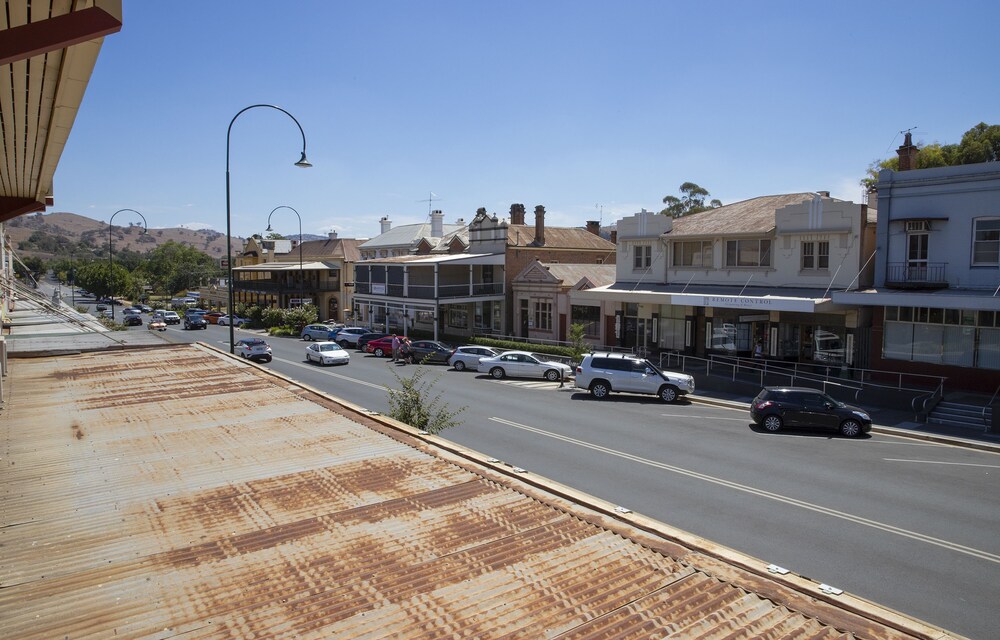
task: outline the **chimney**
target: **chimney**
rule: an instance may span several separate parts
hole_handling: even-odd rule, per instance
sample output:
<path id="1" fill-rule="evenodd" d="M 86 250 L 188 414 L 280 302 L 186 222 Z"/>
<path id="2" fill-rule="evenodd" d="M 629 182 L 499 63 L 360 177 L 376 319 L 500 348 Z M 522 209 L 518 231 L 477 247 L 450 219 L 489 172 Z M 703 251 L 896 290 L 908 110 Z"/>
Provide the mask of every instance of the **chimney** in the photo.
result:
<path id="1" fill-rule="evenodd" d="M 600 221 L 587 221 L 586 226 L 587 231 L 596 235 L 600 236 Z"/>
<path id="2" fill-rule="evenodd" d="M 458 218 L 455 223 L 455 224 L 463 226 L 465 225 L 464 218 Z"/>
<path id="3" fill-rule="evenodd" d="M 441 238 L 443 235 L 443 221 L 444 215 L 441 210 L 434 210 L 431 214 L 431 238 Z"/>
<path id="4" fill-rule="evenodd" d="M 544 246 L 545 242 L 544 233 L 544 219 L 545 211 L 544 206 L 538 204 L 535 208 L 535 236 L 533 244 L 537 246 Z"/>
<path id="5" fill-rule="evenodd" d="M 338 236 L 337 232 L 335 231 L 332 231 L 328 232 L 328 238 L 331 240 L 336 240 Z"/>
<path id="6" fill-rule="evenodd" d="M 617 244 L 617 229 L 612 229 L 610 232 L 610 242 Z"/>
<path id="7" fill-rule="evenodd" d="M 897 149 L 897 153 L 899 158 L 899 171 L 905 171 L 917 168 L 917 156 L 919 149 L 912 144 L 912 134 L 908 131 L 905 135 L 904 144 Z"/>
<path id="8" fill-rule="evenodd" d="M 380 220 L 381 229 L 381 233 L 387 233 L 391 228 L 391 222 L 388 216 L 383 216 Z"/>
<path id="9" fill-rule="evenodd" d="M 521 225 L 525 224 L 525 208 L 523 204 L 512 204 L 510 210 L 510 224 L 515 225 L 513 224 Z"/>
<path id="10" fill-rule="evenodd" d="M 830 191 L 817 191 L 817 194 L 822 197 L 826 198 L 830 198 Z"/>

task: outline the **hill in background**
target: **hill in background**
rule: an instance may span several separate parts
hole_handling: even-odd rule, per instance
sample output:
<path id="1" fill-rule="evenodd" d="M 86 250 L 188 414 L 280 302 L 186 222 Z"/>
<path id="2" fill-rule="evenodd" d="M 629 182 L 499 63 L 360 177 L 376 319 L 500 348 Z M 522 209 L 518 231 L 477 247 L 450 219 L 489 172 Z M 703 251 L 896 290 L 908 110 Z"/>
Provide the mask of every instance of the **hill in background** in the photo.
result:
<path id="1" fill-rule="evenodd" d="M 35 214 L 23 215 L 7 221 L 5 225 L 14 249 L 21 257 L 34 256 L 45 259 L 55 257 L 59 252 L 49 247 L 58 244 L 72 244 L 81 243 L 97 251 L 102 251 L 106 254 L 109 237 L 108 223 L 72 213 L 56 212 L 48 214 Z M 213 230 L 194 230 L 182 228 L 152 228 L 144 235 L 140 224 L 126 222 L 125 226 L 114 224 L 113 234 L 115 251 L 128 250 L 145 253 L 171 240 L 177 243 L 192 247 L 214 258 L 224 258 L 227 250 L 226 235 Z M 33 242 L 30 246 L 23 245 L 36 233 L 46 234 L 56 241 L 48 243 Z M 233 237 L 233 252 L 242 250 L 244 239 Z"/>

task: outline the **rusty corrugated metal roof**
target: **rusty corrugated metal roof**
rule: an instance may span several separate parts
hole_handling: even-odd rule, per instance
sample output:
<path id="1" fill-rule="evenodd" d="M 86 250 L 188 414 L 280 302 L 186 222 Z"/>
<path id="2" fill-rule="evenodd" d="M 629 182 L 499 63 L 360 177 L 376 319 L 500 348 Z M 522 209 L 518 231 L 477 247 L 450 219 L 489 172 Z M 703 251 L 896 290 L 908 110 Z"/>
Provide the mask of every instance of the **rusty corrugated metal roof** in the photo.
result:
<path id="1" fill-rule="evenodd" d="M 31 638 L 568 638 L 883 638 L 948 637 L 939 630 L 850 596 L 826 599 L 808 580 L 795 576 L 771 577 L 760 562 L 684 535 L 635 514 L 616 516 L 611 506 L 537 477 L 515 477 L 476 453 L 352 409 L 276 375 L 200 344 L 13 361 L 5 386 L 7 404 L 2 414 L 0 618 L 4 637 Z"/>

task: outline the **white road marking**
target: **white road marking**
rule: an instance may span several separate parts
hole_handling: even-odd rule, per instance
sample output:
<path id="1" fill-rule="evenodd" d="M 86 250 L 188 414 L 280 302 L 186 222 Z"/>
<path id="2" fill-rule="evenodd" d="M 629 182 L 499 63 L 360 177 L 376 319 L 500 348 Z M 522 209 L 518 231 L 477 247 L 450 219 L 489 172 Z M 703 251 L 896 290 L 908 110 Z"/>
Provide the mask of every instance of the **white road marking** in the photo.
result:
<path id="1" fill-rule="evenodd" d="M 753 421 L 749 418 L 734 418 L 716 417 L 712 417 L 711 420 L 727 420 L 732 421 L 743 422 L 748 424 Z M 689 418 L 693 417 L 689 414 L 659 414 L 663 417 L 670 417 Z"/>
<path id="2" fill-rule="evenodd" d="M 979 467 L 992 468 L 1000 468 L 1000 465 L 979 464 L 973 463 L 950 462 L 942 461 L 907 459 L 898 459 L 884 458 L 885 461 L 902 462 L 946 465 Z"/>
<path id="3" fill-rule="evenodd" d="M 322 373 L 339 379 L 376 389 L 388 391 L 388 387 L 341 374 L 310 362 L 297 361 L 293 361 L 280 358 L 275 358 L 272 360 L 307 369 L 311 371 Z"/>
<path id="4" fill-rule="evenodd" d="M 1000 555 L 951 542 L 891 525 L 753 487 L 637 456 L 497 417 L 490 417 L 492 421 L 526 431 L 645 465 L 761 497 L 882 531 L 929 544 L 995 563 L 1000 564 Z"/>

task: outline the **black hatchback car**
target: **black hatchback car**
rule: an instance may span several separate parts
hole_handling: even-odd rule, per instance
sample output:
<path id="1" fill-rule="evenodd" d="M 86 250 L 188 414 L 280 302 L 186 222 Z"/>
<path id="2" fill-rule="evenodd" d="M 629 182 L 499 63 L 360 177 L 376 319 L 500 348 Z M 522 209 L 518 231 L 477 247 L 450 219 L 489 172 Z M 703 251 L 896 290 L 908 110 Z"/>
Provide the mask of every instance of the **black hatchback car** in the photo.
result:
<path id="1" fill-rule="evenodd" d="M 207 329 L 208 323 L 206 319 L 200 314 L 186 314 L 184 320 L 184 329 L 190 330 L 193 329 Z"/>
<path id="2" fill-rule="evenodd" d="M 812 428 L 835 430 L 847 437 L 857 437 L 864 433 L 870 432 L 872 425 L 870 414 L 860 408 L 843 403 L 816 389 L 791 387 L 765 387 L 751 403 L 750 412 L 754 422 L 770 432 L 776 432 L 785 427 Z"/>

